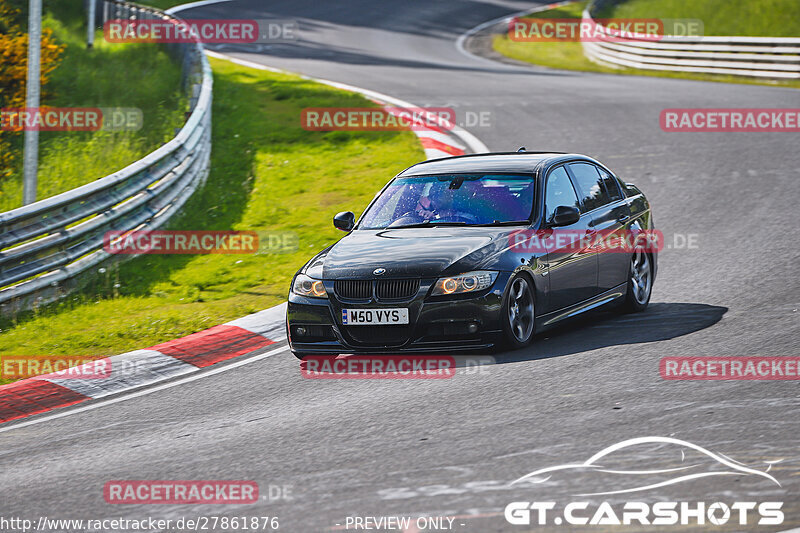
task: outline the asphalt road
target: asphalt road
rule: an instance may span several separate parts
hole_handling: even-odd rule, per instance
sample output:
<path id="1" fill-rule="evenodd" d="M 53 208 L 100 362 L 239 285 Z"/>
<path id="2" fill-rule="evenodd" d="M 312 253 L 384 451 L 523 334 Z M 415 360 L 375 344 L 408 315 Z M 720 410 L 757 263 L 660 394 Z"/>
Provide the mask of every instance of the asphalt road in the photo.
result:
<path id="1" fill-rule="evenodd" d="M 690 502 L 783 501 L 786 520 L 782 526 L 737 526 L 728 531 L 777 531 L 800 526 L 800 390 L 796 381 L 663 381 L 658 372 L 659 359 L 666 356 L 800 356 L 800 281 L 796 235 L 800 179 L 800 144 L 795 133 L 663 133 L 658 126 L 659 111 L 669 107 L 800 107 L 800 91 L 780 88 L 569 72 L 494 63 L 465 55 L 454 44 L 459 35 L 478 23 L 535 5 L 529 2 L 458 0 L 379 2 L 372 0 L 326 2 L 237 0 L 185 12 L 190 18 L 298 18 L 301 41 L 248 53 L 229 47 L 221 50 L 243 59 L 371 89 L 423 106 L 453 106 L 459 114 L 488 112 L 492 125 L 466 128 L 494 150 L 556 150 L 590 154 L 642 188 L 652 202 L 658 227 L 669 237 L 695 235 L 696 248 L 664 250 L 650 309 L 642 315 L 620 317 L 606 313 L 539 336 L 529 349 L 500 355 L 495 365 L 462 369 L 450 380 L 303 380 L 296 359 L 287 352 L 181 385 L 0 434 L 0 515 L 61 518 L 147 517 L 172 518 L 196 515 L 279 516 L 282 531 L 311 532 L 344 528 L 346 516 L 456 516 L 453 531 L 526 531 L 537 527 L 510 526 L 501 514 L 511 501 L 686 501 Z M 509 483 L 535 469 L 581 461 L 615 442 L 652 435 L 686 440 L 763 470 L 764 461 L 783 460 L 769 470 L 781 486 L 759 476 L 709 477 L 631 495 L 578 497 L 574 494 L 613 490 L 618 482 L 579 472 L 539 485 Z M 245 479 L 258 481 L 266 500 L 248 506 L 108 505 L 103 498 L 104 482 L 124 479 Z M 665 446 L 627 454 L 620 462 L 634 471 L 676 462 L 674 451 Z M 290 499 L 269 500 L 269 485 L 290 487 Z M 608 529 L 637 531 L 636 525 Z M 386 169 L 387 180 L 399 169 Z"/>

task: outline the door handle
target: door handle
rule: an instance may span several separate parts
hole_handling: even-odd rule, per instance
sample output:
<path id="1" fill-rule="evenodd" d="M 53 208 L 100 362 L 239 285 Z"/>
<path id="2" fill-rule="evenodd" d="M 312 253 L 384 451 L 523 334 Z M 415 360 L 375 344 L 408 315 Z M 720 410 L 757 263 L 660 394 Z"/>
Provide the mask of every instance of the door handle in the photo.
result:
<path id="1" fill-rule="evenodd" d="M 623 223 L 630 219 L 630 216 L 626 214 L 622 215 L 617 218 L 617 221 Z"/>

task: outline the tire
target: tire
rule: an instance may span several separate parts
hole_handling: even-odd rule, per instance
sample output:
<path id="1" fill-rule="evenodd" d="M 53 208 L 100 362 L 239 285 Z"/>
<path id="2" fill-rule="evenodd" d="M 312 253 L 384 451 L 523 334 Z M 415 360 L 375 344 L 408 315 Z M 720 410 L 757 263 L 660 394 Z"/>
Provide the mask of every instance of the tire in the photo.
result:
<path id="1" fill-rule="evenodd" d="M 508 349 L 518 349 L 526 346 L 531 343 L 535 330 L 534 286 L 528 275 L 520 274 L 511 279 L 507 293 L 504 298 L 501 314 L 501 320 L 503 327 L 503 346 Z"/>
<path id="2" fill-rule="evenodd" d="M 653 275 L 653 270 L 652 261 L 649 255 L 642 247 L 637 247 L 631 257 L 628 276 L 625 300 L 620 309 L 624 313 L 631 313 L 644 311 L 648 307 L 652 291 Z"/>

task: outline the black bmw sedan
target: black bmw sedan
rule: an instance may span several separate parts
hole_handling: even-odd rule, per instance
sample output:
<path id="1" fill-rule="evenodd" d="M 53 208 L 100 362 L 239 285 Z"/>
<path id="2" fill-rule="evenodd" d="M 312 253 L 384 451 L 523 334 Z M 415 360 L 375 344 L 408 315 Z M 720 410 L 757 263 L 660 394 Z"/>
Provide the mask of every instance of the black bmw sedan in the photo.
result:
<path id="1" fill-rule="evenodd" d="M 357 222 L 352 212 L 338 213 L 333 224 L 348 234 L 307 262 L 292 279 L 287 311 L 287 332 L 291 349 L 299 358 L 310 354 L 432 352 L 472 349 L 518 348 L 529 344 L 536 332 L 587 311 L 610 303 L 629 313 L 647 308 L 656 272 L 656 247 L 641 237 L 654 229 L 649 203 L 640 189 L 622 181 L 597 160 L 578 154 L 515 152 L 461 156 L 418 163 L 397 175 L 376 196 Z"/>

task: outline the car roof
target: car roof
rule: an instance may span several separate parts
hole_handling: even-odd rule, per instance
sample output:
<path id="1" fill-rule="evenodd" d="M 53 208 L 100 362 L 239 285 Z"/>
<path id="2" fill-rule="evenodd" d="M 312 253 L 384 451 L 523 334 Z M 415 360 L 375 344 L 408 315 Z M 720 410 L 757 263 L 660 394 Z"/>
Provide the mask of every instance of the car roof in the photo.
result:
<path id="1" fill-rule="evenodd" d="M 537 166 L 576 159 L 581 159 L 593 161 L 593 159 L 580 154 L 571 154 L 556 152 L 497 152 L 495 153 L 472 154 L 425 161 L 414 165 L 402 172 L 397 176 L 409 176 L 431 174 L 486 172 L 509 172 L 532 173 Z"/>

